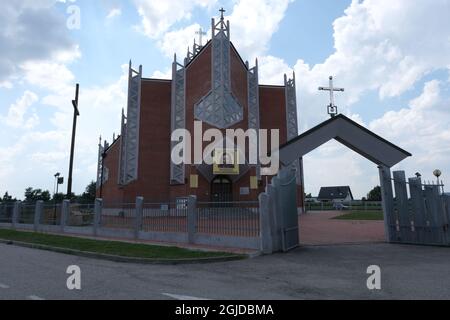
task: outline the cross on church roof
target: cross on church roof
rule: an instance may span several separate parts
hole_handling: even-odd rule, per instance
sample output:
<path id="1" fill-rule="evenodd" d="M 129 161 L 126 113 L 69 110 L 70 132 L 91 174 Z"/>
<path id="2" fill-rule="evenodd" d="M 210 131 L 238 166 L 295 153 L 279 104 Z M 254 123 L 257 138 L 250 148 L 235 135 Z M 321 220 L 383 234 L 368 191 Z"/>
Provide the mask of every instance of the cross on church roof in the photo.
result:
<path id="1" fill-rule="evenodd" d="M 219 10 L 221 13 L 221 20 L 224 20 L 224 14 L 226 11 L 223 7 Z"/>
<path id="2" fill-rule="evenodd" d="M 207 33 L 203 31 L 204 30 L 200 27 L 198 31 L 196 31 L 196 34 L 199 35 L 199 44 L 201 48 L 203 45 L 203 36 L 206 35 L 207 35 Z"/>
<path id="3" fill-rule="evenodd" d="M 338 110 L 336 104 L 335 106 L 334 92 L 343 92 L 346 90 L 343 88 L 335 88 L 333 82 L 333 78 L 331 75 L 329 78 L 329 87 L 319 87 L 318 91 L 329 91 L 330 93 L 330 104 L 328 107 L 328 114 L 332 117 L 336 116 L 338 114 Z"/>

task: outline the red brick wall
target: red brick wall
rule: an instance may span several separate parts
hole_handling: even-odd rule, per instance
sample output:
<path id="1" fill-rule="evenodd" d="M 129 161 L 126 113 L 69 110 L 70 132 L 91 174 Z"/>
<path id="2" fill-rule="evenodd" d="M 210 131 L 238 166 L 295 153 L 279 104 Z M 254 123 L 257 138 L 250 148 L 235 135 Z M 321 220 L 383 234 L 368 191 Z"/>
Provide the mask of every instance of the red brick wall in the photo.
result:
<path id="1" fill-rule="evenodd" d="M 120 203 L 123 199 L 123 190 L 119 187 L 118 183 L 118 169 L 120 154 L 120 137 L 107 151 L 107 155 L 105 159 L 104 158 L 105 165 L 109 172 L 108 179 L 105 183 L 102 188 L 97 190 L 97 197 L 102 197 L 105 202 L 116 202 Z M 103 193 L 100 196 L 100 191 Z"/>
<path id="2" fill-rule="evenodd" d="M 125 201 L 129 201 L 133 202 L 137 196 L 142 196 L 149 201 L 167 201 L 169 192 L 170 166 L 169 167 L 170 153 L 170 141 L 171 127 L 170 123 L 171 99 L 171 81 L 153 81 L 143 80 L 142 85 L 140 123 L 139 159 L 138 180 L 126 186 L 124 194 Z"/>

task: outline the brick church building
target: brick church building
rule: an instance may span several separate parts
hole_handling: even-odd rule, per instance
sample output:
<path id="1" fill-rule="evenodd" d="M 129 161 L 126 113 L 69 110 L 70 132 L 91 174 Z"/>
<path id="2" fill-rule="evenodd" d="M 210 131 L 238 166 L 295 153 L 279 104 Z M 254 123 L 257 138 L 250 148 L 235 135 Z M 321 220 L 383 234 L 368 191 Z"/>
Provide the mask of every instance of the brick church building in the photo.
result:
<path id="1" fill-rule="evenodd" d="M 230 38 L 230 23 L 224 20 L 223 13 L 219 21 L 212 19 L 212 39 L 202 46 L 196 44 L 183 61 L 178 63 L 176 55 L 173 63 L 172 80 L 151 79 L 142 77 L 142 66 L 134 71 L 130 61 L 127 112 L 122 114 L 121 134 L 110 143 L 100 141 L 97 182 L 97 196 L 110 203 L 132 203 L 137 196 L 143 196 L 146 202 L 167 202 L 191 195 L 204 202 L 255 201 L 264 190 L 271 177 L 261 175 L 261 165 L 244 164 L 226 174 L 218 174 L 213 165 L 199 164 L 173 164 L 171 155 L 174 144 L 171 140 L 172 133 L 179 128 L 194 132 L 194 121 L 202 121 L 204 130 L 216 128 L 222 131 L 229 129 L 279 129 L 280 145 L 298 136 L 297 109 L 295 86 L 295 75 L 291 80 L 284 74 L 284 85 L 279 86 L 259 84 L 258 71 L 258 62 L 252 67 L 242 59 Z M 303 206 L 303 173 L 301 158 L 297 165 L 297 176 L 299 207 Z"/>

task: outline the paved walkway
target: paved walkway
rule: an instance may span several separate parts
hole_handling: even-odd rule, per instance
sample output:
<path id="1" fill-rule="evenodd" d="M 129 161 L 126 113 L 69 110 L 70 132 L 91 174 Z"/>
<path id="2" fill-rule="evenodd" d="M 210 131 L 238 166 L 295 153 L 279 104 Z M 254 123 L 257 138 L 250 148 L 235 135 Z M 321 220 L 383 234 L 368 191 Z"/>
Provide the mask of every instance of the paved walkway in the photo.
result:
<path id="1" fill-rule="evenodd" d="M 357 221 L 337 220 L 332 218 L 347 213 L 340 211 L 314 211 L 303 215 L 299 218 L 300 228 L 300 241 L 302 245 L 344 244 L 357 243 L 385 242 L 384 227 L 384 221 Z"/>

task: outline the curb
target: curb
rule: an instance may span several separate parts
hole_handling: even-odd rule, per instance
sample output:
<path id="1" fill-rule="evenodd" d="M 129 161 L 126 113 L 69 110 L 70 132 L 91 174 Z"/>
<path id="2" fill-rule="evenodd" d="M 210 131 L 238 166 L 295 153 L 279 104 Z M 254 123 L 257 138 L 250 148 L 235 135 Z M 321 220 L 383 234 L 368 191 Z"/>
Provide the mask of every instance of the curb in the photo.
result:
<path id="1" fill-rule="evenodd" d="M 65 254 L 73 255 L 81 257 L 98 259 L 124 263 L 131 263 L 152 265 L 169 265 L 192 264 L 200 264 L 224 262 L 243 260 L 251 257 L 245 254 L 239 255 L 216 257 L 207 258 L 187 259 L 156 259 L 132 257 L 128 257 L 105 254 L 82 251 L 71 249 L 61 248 L 44 245 L 8 240 L 0 239 L 0 244 L 13 245 L 28 248 L 48 251 Z"/>

